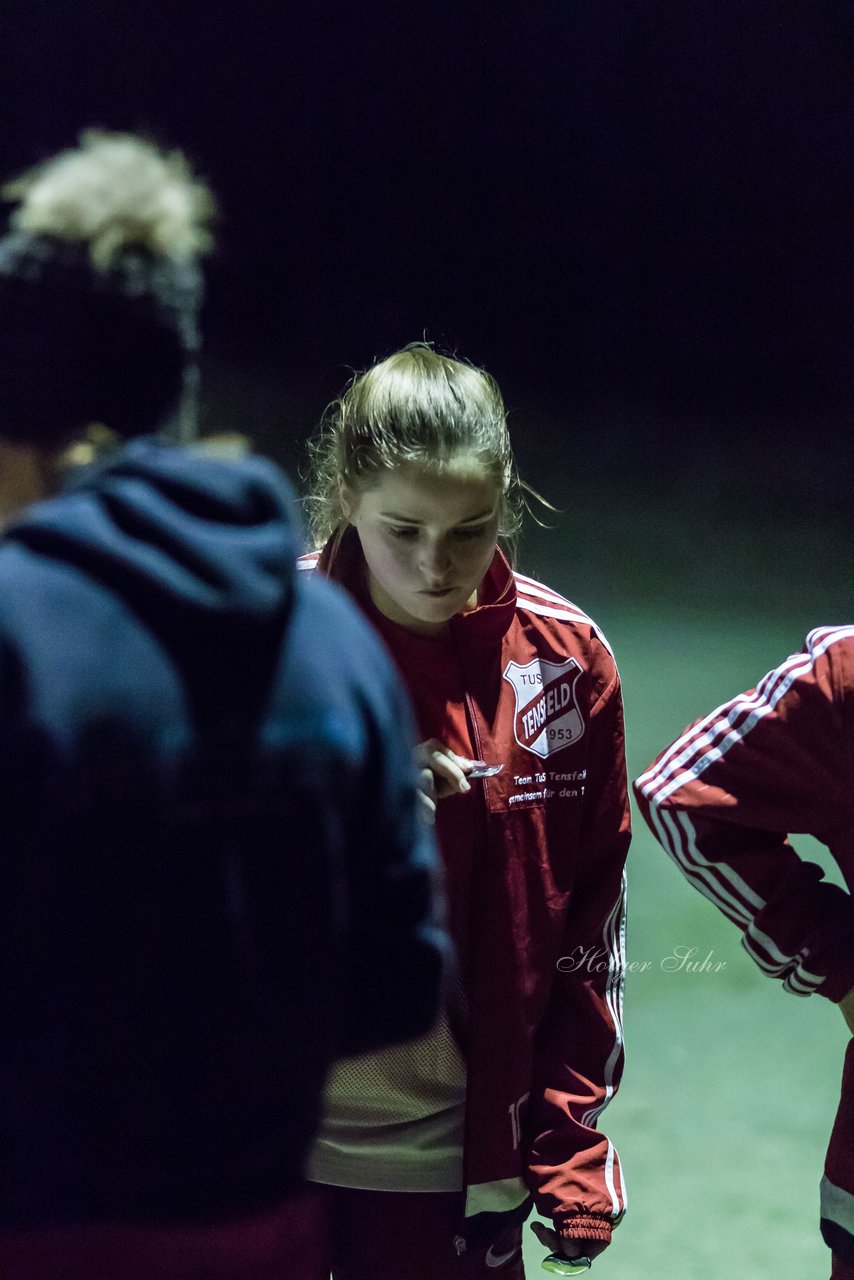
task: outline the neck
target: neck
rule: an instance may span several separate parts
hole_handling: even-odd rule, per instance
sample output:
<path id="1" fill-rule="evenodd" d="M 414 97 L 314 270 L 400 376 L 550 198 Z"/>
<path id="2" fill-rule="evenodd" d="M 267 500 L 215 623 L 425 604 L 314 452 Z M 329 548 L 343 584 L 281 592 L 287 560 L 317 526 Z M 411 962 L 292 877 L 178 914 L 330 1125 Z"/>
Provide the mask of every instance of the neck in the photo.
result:
<path id="1" fill-rule="evenodd" d="M 0 440 L 0 527 L 4 527 L 30 505 L 51 495 L 55 491 L 56 477 L 54 454 L 49 451 L 30 445 Z"/>

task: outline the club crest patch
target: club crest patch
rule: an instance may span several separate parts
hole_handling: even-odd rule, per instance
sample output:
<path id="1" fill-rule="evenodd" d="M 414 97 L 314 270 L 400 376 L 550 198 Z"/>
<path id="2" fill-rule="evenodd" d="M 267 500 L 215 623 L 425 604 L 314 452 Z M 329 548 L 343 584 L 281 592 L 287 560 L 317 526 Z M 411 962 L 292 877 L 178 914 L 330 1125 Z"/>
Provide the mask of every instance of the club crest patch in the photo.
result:
<path id="1" fill-rule="evenodd" d="M 583 735 L 585 726 L 575 696 L 575 688 L 582 669 L 573 657 L 559 663 L 538 659 L 522 665 L 510 660 L 502 675 L 512 686 L 516 702 L 514 733 L 519 745 L 544 759 L 579 740 Z"/>

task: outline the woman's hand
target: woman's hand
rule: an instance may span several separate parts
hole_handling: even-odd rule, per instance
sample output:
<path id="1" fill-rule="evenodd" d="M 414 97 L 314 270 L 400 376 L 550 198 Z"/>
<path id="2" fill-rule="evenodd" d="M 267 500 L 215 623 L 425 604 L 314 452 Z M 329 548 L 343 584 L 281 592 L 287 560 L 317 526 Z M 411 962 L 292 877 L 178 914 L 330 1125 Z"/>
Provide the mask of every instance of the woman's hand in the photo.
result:
<path id="1" fill-rule="evenodd" d="M 592 1259 L 599 1255 L 608 1246 L 602 1241 L 590 1240 L 568 1239 L 559 1235 L 556 1231 L 547 1227 L 541 1222 L 533 1221 L 530 1225 L 540 1244 L 551 1252 L 564 1256 L 569 1260 L 581 1256 Z"/>
<path id="2" fill-rule="evenodd" d="M 422 805 L 422 814 L 431 824 L 435 819 L 436 801 L 451 795 L 467 793 L 472 787 L 466 776 L 468 771 L 484 763 L 459 756 L 437 739 L 431 738 L 415 747 L 415 760 L 419 770 L 419 792 Z"/>
<path id="3" fill-rule="evenodd" d="M 847 994 L 839 1003 L 839 1007 L 848 1026 L 850 1032 L 854 1036 L 854 987 Z"/>

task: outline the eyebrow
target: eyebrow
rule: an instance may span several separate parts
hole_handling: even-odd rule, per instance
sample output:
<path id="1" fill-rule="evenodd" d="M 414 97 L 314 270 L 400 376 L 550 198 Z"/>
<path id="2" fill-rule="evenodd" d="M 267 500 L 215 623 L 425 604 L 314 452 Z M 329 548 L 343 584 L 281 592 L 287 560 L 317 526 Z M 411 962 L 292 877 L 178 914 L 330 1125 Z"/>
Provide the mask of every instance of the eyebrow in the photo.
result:
<path id="1" fill-rule="evenodd" d="M 418 525 L 425 522 L 394 512 L 379 512 L 380 517 L 399 524 Z M 458 522 L 458 526 L 455 527 L 482 522 L 494 515 L 495 508 L 494 506 L 474 516 L 469 517 L 462 521 Z"/>

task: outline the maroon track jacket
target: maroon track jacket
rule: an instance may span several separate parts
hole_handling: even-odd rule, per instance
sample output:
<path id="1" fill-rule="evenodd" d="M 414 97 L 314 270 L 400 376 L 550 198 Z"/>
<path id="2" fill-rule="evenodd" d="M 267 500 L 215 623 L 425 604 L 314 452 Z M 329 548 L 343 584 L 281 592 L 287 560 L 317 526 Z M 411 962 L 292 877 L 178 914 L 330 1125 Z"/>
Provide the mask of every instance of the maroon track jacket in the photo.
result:
<path id="1" fill-rule="evenodd" d="M 854 905 L 850 893 L 825 881 L 818 865 L 802 860 L 788 842 L 788 833 L 809 833 L 824 842 L 834 857 L 850 890 L 854 880 L 854 626 L 817 628 L 808 635 L 805 648 L 766 675 L 756 688 L 733 699 L 687 729 L 634 784 L 638 803 L 653 832 L 689 880 L 743 930 L 743 945 L 761 969 L 797 996 L 816 992 L 838 1002 L 854 985 Z M 842 1101 L 831 1141 L 822 1192 L 822 1229 L 828 1245 L 851 1264 L 854 1258 L 854 1058 L 849 1047 Z"/>
<path id="2" fill-rule="evenodd" d="M 468 1079 L 464 1164 L 466 1218 L 457 1247 L 498 1236 L 510 1220 L 525 1217 L 532 1192 L 539 1210 L 566 1236 L 607 1241 L 626 1207 L 621 1165 L 611 1141 L 597 1129 L 598 1118 L 618 1087 L 623 1067 L 622 1002 L 625 963 L 624 866 L 630 836 L 621 692 L 613 656 L 593 622 L 559 594 L 511 570 L 498 551 L 484 582 L 484 603 L 450 621 L 466 679 L 470 736 L 483 760 L 504 762 L 502 773 L 484 780 L 488 863 L 475 882 L 474 936 L 454 940 L 470 959 L 469 1020 L 466 1048 Z M 303 557 L 303 567 L 324 569 L 359 597 L 364 595 L 364 567 L 359 547 L 347 536 L 329 568 L 327 555 Z"/>

